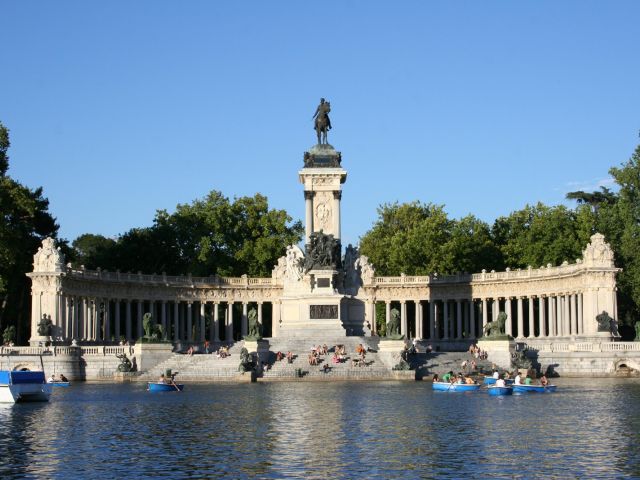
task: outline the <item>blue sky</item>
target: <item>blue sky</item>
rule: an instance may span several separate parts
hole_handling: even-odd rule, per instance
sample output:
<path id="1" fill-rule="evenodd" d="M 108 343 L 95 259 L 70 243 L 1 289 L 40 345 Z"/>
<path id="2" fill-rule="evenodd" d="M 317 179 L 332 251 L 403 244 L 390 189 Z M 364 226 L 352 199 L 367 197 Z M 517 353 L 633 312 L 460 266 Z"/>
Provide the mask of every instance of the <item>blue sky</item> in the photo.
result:
<path id="1" fill-rule="evenodd" d="M 304 197 L 297 177 L 304 151 L 316 143 L 311 118 L 320 97 L 331 100 L 333 127 L 328 140 L 341 152 L 348 177 L 342 198 L 343 242 L 353 243 L 372 226 L 380 203 L 418 200 L 445 205 L 452 218 L 472 213 L 488 222 L 532 202 L 561 203 L 567 191 L 608 185 L 608 168 L 628 160 L 638 142 L 640 94 L 640 1 L 423 2 L 204 2 L 123 1 L 97 2 L 29 2 L 4 0 L 0 6 L 0 120 L 11 130 L 10 175 L 31 187 L 43 186 L 63 237 L 71 239 L 85 232 L 114 236 L 134 227 L 151 225 L 156 208 L 172 210 L 215 189 L 230 197 L 263 193 L 273 207 L 286 209 L 296 220 L 304 217 Z"/>

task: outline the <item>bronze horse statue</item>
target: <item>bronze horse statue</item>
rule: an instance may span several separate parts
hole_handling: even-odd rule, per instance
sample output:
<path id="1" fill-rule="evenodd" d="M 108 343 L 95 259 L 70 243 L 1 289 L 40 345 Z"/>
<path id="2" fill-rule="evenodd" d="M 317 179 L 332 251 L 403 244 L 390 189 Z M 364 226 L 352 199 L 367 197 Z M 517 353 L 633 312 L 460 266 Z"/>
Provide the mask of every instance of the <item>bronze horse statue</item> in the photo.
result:
<path id="1" fill-rule="evenodd" d="M 314 128 L 317 134 L 318 144 L 327 144 L 327 134 L 331 127 L 331 123 L 328 114 L 331 110 L 329 102 L 326 102 L 324 98 L 321 98 L 320 103 L 316 110 L 313 117 L 315 120 L 314 124 Z"/>

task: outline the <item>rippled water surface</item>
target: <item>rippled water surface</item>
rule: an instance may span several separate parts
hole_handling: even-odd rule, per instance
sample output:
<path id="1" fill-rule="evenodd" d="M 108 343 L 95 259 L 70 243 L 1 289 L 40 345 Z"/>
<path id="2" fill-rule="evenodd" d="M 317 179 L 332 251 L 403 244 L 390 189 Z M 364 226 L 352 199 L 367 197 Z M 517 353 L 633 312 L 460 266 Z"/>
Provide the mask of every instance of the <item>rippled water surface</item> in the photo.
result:
<path id="1" fill-rule="evenodd" d="M 187 385 L 183 393 L 147 393 L 142 385 L 76 384 L 67 389 L 56 389 L 50 403 L 0 405 L 0 478 L 133 478 L 154 477 L 177 478 L 461 478 L 497 477 L 502 478 L 640 478 L 640 380 L 596 380 L 589 382 L 563 380 L 557 393 L 490 398 L 486 393 L 460 393 L 432 392 L 429 382 L 273 383 L 233 385 Z"/>

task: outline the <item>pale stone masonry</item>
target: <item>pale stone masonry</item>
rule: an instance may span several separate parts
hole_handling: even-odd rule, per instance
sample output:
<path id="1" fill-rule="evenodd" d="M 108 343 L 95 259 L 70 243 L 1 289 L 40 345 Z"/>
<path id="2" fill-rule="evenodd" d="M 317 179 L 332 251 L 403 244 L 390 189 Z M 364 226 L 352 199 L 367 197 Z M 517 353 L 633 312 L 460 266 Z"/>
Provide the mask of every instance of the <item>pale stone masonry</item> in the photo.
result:
<path id="1" fill-rule="evenodd" d="M 340 317 L 346 333 L 373 334 L 376 302 L 385 303 L 388 321 L 392 305 L 400 311 L 402 332 L 410 337 L 446 343 L 481 337 L 483 327 L 503 310 L 508 314 L 506 330 L 517 339 L 598 341 L 614 339 L 610 332 L 598 332 L 595 316 L 604 311 L 616 320 L 617 313 L 615 276 L 618 270 L 613 263 L 613 253 L 601 234 L 594 234 L 577 263 L 499 272 L 482 272 L 476 274 L 382 277 L 362 275 L 362 268 L 358 267 L 357 285 L 345 298 L 348 312 L 342 312 Z M 266 336 L 278 337 L 282 326 L 282 303 L 286 293 L 290 300 L 296 291 L 302 296 L 312 291 L 308 274 L 294 281 L 276 267 L 271 278 L 231 278 L 154 275 L 85 270 L 67 267 L 52 239 L 46 239 L 34 258 L 34 271 L 28 275 L 32 280 L 32 345 L 47 340 L 37 335 L 37 325 L 44 314 L 50 317 L 54 326 L 53 339 L 57 344 L 80 343 L 108 343 L 123 336 L 130 342 L 142 335 L 142 317 L 147 311 L 170 332 L 172 341 L 197 342 L 233 339 L 234 304 L 240 304 L 240 335 L 246 334 L 246 312 L 249 305 L 257 309 L 259 319 L 263 321 L 263 306 L 270 303 L 272 331 Z M 209 329 L 205 330 L 205 314 L 212 319 Z M 279 265 L 286 266 L 284 256 Z"/>

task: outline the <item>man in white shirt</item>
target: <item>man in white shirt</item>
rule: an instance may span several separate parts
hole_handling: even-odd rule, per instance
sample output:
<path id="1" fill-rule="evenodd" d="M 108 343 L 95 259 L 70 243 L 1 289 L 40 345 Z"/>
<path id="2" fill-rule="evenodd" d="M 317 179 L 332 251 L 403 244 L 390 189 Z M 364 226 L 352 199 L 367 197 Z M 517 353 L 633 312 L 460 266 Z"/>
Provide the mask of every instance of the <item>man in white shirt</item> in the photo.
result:
<path id="1" fill-rule="evenodd" d="M 499 379 L 499 374 L 497 370 L 494 370 L 493 375 L 492 375 L 495 380 Z"/>
<path id="2" fill-rule="evenodd" d="M 516 372 L 516 376 L 514 380 L 514 384 L 516 385 L 520 385 L 521 383 L 521 377 L 519 372 Z"/>

